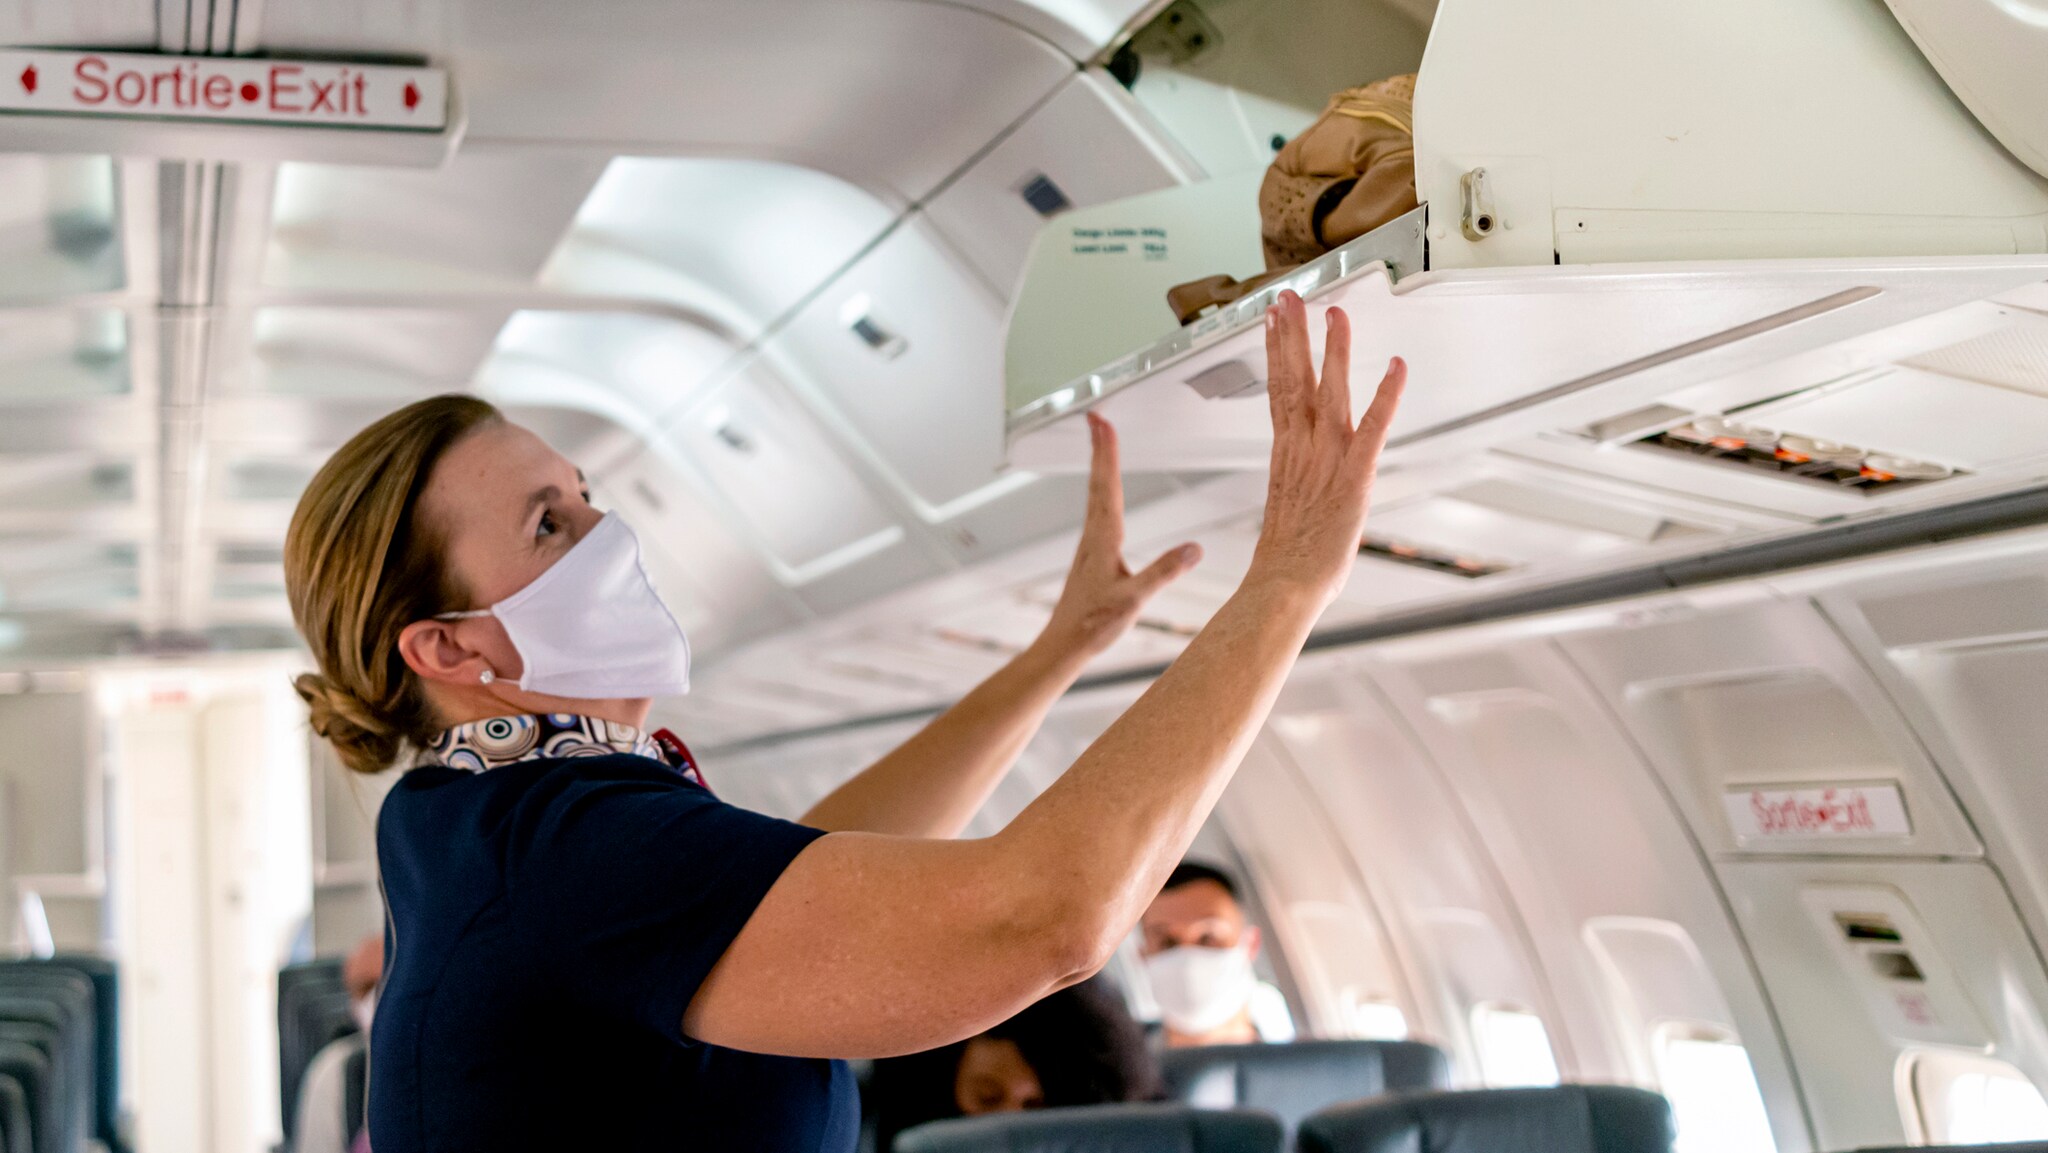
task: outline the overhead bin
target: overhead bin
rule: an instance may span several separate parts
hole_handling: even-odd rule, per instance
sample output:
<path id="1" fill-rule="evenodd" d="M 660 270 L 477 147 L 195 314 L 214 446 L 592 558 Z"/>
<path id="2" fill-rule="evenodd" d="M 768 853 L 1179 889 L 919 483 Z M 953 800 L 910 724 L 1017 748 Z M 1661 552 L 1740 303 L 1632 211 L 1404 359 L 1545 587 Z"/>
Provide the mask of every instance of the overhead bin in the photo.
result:
<path id="1" fill-rule="evenodd" d="M 1076 207 L 1094 205 L 1182 183 L 1195 171 L 1191 161 L 1150 126 L 1130 94 L 1103 70 L 1089 69 L 1076 73 L 1051 97 L 927 205 L 928 218 L 1006 302 L 1012 297 L 1039 227 Z"/>
<path id="2" fill-rule="evenodd" d="M 976 382 L 993 382 L 1001 313 L 999 302 L 951 258 L 925 215 L 913 213 L 800 311 L 763 350 L 782 376 L 808 389 L 877 454 L 879 464 L 930 520 L 942 519 L 946 507 L 997 481 L 1001 431 L 991 387 Z"/>
<path id="3" fill-rule="evenodd" d="M 1008 456 L 1013 465 L 1042 470 L 1084 466 L 1088 439 L 1073 414 L 1095 407 L 1121 425 L 1132 468 L 1263 467 L 1268 448 L 1261 311 L 1284 288 L 1353 314 L 1355 394 L 1361 410 L 1388 355 L 1407 357 L 1413 381 L 1396 434 L 1398 459 L 1480 447 L 1793 358 L 2048 279 L 2048 183 L 1984 133 L 1885 10 L 1847 1 L 1787 6 L 1759 0 L 1651 12 L 1618 0 L 1531 7 L 1498 0 L 1446 0 L 1438 9 L 1415 96 L 1416 176 L 1423 208 L 1306 265 L 1259 293 L 1177 328 L 1162 298 L 1168 286 L 1204 275 L 1260 272 L 1255 171 L 1068 214 L 1039 235 L 1015 305 L 1006 353 Z M 1467 231 L 1466 178 L 1480 172 L 1493 229 Z"/>

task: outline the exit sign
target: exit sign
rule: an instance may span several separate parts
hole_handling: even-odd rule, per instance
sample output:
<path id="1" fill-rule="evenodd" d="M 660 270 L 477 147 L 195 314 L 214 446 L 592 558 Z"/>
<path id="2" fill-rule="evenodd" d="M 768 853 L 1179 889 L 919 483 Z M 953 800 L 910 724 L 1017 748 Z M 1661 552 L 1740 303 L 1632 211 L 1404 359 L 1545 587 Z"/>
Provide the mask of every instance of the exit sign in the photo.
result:
<path id="1" fill-rule="evenodd" d="M 0 49 L 0 111 L 93 117 L 156 118 L 435 131 L 447 127 L 448 85 L 444 70 L 327 61 Z"/>

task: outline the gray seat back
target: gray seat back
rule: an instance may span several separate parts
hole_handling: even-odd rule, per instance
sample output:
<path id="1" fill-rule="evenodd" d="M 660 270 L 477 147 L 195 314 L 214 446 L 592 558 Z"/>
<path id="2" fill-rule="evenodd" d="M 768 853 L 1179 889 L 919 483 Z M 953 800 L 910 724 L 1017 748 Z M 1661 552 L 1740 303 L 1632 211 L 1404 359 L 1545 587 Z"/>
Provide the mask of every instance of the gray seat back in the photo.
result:
<path id="1" fill-rule="evenodd" d="M 20 1082 L 10 1075 L 0 1074 L 0 1152 L 33 1153 L 29 1115 L 29 1099 Z"/>
<path id="2" fill-rule="evenodd" d="M 342 982 L 343 962 L 336 958 L 291 965 L 278 972 L 280 1064 L 280 1107 L 287 1144 L 293 1135 L 297 1111 L 297 1094 L 306 1069 L 322 1047 L 355 1028 L 348 1014 L 348 998 Z"/>
<path id="3" fill-rule="evenodd" d="M 1550 1088 L 1411 1093 L 1328 1109 L 1301 1122 L 1298 1145 L 1302 1153 L 1571 1153 L 1672 1153 L 1676 1129 L 1668 1102 L 1659 1094 L 1618 1086 L 1567 1085 Z"/>
<path id="4" fill-rule="evenodd" d="M 12 970 L 0 972 L 0 1022 L 8 1023 L 8 1031 L 0 1036 L 34 1045 L 49 1060 L 49 1089 L 57 1109 L 46 1122 L 38 1121 L 38 1142 L 59 1149 L 78 1149 L 90 1135 L 93 1024 L 90 985 L 77 974 L 46 972 L 21 973 Z"/>
<path id="5" fill-rule="evenodd" d="M 118 972 L 114 963 L 104 958 L 80 954 L 59 954 L 49 959 L 15 961 L 10 964 L 17 969 L 50 969 L 73 972 L 85 977 L 92 985 L 94 994 L 93 1111 L 94 1126 L 101 1141 L 117 1153 L 120 1149 L 119 1014 Z"/>
<path id="6" fill-rule="evenodd" d="M 2048 1141 L 2027 1141 L 2025 1142 L 2002 1143 L 1962 1146 L 1951 1145 L 1941 1146 L 1928 1146 L 1868 1148 L 1859 1149 L 1854 1153 L 2048 1153 Z"/>
<path id="7" fill-rule="evenodd" d="M 1280 1153 L 1284 1137 L 1280 1121 L 1268 1115 L 1249 1111 L 1213 1111 L 1168 1104 L 1132 1104 L 1074 1107 L 992 1115 L 935 1122 L 906 1131 L 896 1139 L 896 1153 Z"/>
<path id="8" fill-rule="evenodd" d="M 1183 1103 L 1208 1108 L 1241 1108 L 1261 1110 L 1278 1115 L 1290 1130 L 1311 1113 L 1336 1104 L 1403 1090 L 1446 1089 L 1451 1084 L 1448 1057 L 1433 1045 L 1407 1041 L 1324 1040 L 1277 1044 L 1249 1044 L 1168 1049 L 1161 1055 L 1161 1067 L 1170 1097 Z"/>
<path id="9" fill-rule="evenodd" d="M 24 1042 L 0 1040 L 0 1077 L 10 1078 L 21 1087 L 27 1099 L 28 1131 L 24 1145 L 29 1153 L 59 1153 L 62 1147 L 58 1139 L 60 1104 L 55 1098 L 50 1063 L 41 1051 Z"/>

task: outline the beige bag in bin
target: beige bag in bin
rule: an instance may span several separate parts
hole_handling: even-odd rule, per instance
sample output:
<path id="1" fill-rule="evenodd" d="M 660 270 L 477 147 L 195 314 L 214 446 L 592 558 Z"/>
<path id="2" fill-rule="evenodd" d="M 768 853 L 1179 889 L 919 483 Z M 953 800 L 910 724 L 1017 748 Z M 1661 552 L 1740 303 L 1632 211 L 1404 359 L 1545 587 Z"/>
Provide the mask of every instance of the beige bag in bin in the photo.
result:
<path id="1" fill-rule="evenodd" d="M 1316 121 L 1283 147 L 1266 173 L 1259 195 L 1266 274 L 1243 281 L 1221 274 L 1170 288 L 1167 301 L 1184 325 L 1211 308 L 1238 299 L 1287 272 L 1414 209 L 1418 205 L 1414 172 L 1412 111 L 1415 77 L 1412 73 L 1337 93 Z"/>

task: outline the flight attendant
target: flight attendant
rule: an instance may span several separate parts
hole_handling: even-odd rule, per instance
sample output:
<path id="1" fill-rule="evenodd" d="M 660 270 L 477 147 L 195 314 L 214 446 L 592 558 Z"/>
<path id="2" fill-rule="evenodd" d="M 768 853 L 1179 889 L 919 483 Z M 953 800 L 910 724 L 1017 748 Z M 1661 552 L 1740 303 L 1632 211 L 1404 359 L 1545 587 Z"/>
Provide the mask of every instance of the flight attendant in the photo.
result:
<path id="1" fill-rule="evenodd" d="M 390 937 L 371 1050 L 369 1129 L 377 1153 L 479 1149 L 732 1150 L 843 1153 L 856 1147 L 858 1099 L 843 1059 L 914 1053 L 973 1036 L 1101 968 L 1181 857 L 1258 730 L 1313 624 L 1347 578 L 1361 536 L 1370 482 L 1406 373 L 1395 360 L 1360 426 L 1351 425 L 1348 321 L 1332 309 L 1321 378 L 1312 363 L 1306 308 L 1290 293 L 1266 318 L 1274 449 L 1263 531 L 1245 581 L 1166 673 L 1050 788 L 994 837 L 954 841 L 1082 667 L 1130 626 L 1148 596 L 1196 560 L 1186 547 L 1133 574 L 1121 562 L 1122 512 L 1114 432 L 1098 420 L 1086 527 L 1063 593 L 1038 641 L 927 727 L 791 823 L 725 805 L 706 789 L 678 741 L 644 731 L 652 698 L 686 691 L 690 653 L 682 631 L 648 582 L 631 529 L 590 506 L 576 468 L 475 398 L 438 397 L 393 413 L 350 440 L 314 477 L 290 524 L 285 568 L 293 612 L 319 670 L 297 679 L 315 728 L 357 772 L 412 764 L 385 802 L 377 831 Z"/>

